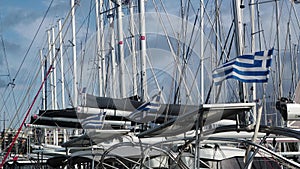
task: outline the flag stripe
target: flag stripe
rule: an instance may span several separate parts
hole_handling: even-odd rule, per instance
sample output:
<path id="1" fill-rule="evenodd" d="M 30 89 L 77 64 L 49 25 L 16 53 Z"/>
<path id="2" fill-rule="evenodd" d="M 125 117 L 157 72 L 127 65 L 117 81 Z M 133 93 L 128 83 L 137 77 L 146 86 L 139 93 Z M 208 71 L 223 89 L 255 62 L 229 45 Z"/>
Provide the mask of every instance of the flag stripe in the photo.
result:
<path id="1" fill-rule="evenodd" d="M 235 71 L 233 70 L 238 70 L 242 72 L 265 72 L 270 70 L 266 68 L 260 68 L 254 67 L 250 68 L 246 67 L 247 68 L 243 67 L 242 67 L 235 65 L 231 66 L 225 67 L 224 68 L 220 68 L 214 71 L 213 74 L 213 78 L 214 76 L 218 77 L 218 74 L 225 75 L 227 73 L 229 73 L 228 70 Z M 268 71 L 267 73 L 269 73 Z"/>
<path id="2" fill-rule="evenodd" d="M 228 74 L 224 77 L 216 78 L 215 80 L 215 84 L 217 85 L 221 84 L 221 83 L 223 80 L 232 78 L 243 82 L 250 83 L 256 82 L 259 83 L 263 83 L 267 82 L 268 78 L 269 77 L 263 76 L 246 76 L 240 75 L 234 72 L 230 72 L 232 73 Z"/>
<path id="3" fill-rule="evenodd" d="M 265 65 L 262 65 L 263 61 L 264 60 L 257 59 L 250 61 L 246 61 L 242 59 L 238 58 L 236 58 L 235 61 L 232 61 L 228 63 L 228 62 L 223 65 L 220 67 L 214 70 L 215 71 L 220 70 L 218 69 L 226 68 L 230 66 L 238 66 L 244 68 L 252 68 L 256 67 L 255 68 L 259 67 L 263 68 L 264 67 L 261 67 Z M 266 65 L 267 67 L 271 65 L 271 58 L 266 60 Z"/>
<path id="4" fill-rule="evenodd" d="M 243 70 L 243 71 L 237 68 L 232 68 L 228 69 L 222 72 L 215 74 L 213 74 L 213 78 L 221 77 L 225 75 L 224 74 L 226 75 L 232 72 L 234 72 L 241 75 L 250 76 L 266 76 L 269 72 L 269 70 L 261 71 L 263 70 L 246 70 L 248 71 Z"/>

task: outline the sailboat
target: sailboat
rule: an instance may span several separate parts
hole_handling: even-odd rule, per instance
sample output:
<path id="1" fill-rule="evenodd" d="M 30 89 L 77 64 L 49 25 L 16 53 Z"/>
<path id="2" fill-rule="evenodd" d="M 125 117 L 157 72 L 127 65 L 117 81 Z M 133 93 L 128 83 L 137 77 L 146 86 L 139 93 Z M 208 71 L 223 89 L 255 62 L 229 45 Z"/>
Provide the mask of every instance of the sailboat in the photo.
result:
<path id="1" fill-rule="evenodd" d="M 195 7 L 194 3 L 187 1 L 180 1 L 182 8 L 180 17 L 163 12 L 166 6 L 155 1 L 150 2 L 154 12 L 145 13 L 145 0 L 129 1 L 114 0 L 110 1 L 96 0 L 94 5 L 97 31 L 81 52 L 81 61 L 76 55 L 77 47 L 75 35 L 75 27 L 73 27 L 71 44 L 73 56 L 73 90 L 72 108 L 56 109 L 55 76 L 49 78 L 52 84 L 51 88 L 52 110 L 40 110 L 38 114 L 31 117 L 31 121 L 26 126 L 46 131 L 53 131 L 53 146 L 43 143 L 43 151 L 36 149 L 36 154 L 47 155 L 47 164 L 54 167 L 125 168 L 220 168 L 225 165 L 229 168 L 244 168 L 254 166 L 270 165 L 276 168 L 282 167 L 272 160 L 292 168 L 300 167 L 298 163 L 275 153 L 277 135 L 281 135 L 285 138 L 295 138 L 299 141 L 299 132 L 285 128 L 265 126 L 260 126 L 261 107 L 257 112 L 256 93 L 249 99 L 249 84 L 253 85 L 253 91 L 259 90 L 259 84 L 245 83 L 232 79 L 233 74 L 228 76 L 217 86 L 213 81 L 213 71 L 222 64 L 237 63 L 230 56 L 234 55 L 246 60 L 246 49 L 242 17 L 241 13 L 246 6 L 239 1 L 233 1 L 229 6 L 216 1 L 214 15 L 215 23 L 209 12 L 209 6 L 202 1 Z M 228 28 L 228 33 L 226 39 L 222 34 L 220 8 L 229 7 L 233 9 L 233 20 Z M 63 143 L 58 141 L 58 128 L 74 131 L 74 136 L 68 140 L 64 139 Z M 56 66 L 57 54 L 62 54 L 54 49 L 55 40 L 49 43 L 48 51 L 52 53 L 51 65 Z M 261 55 L 270 57 L 271 55 L 259 51 L 257 55 L 253 45 L 248 56 Z M 75 24 L 74 16 L 76 4 L 72 1 L 71 17 L 73 18 L 71 24 Z M 260 7 L 260 3 L 251 1 L 250 8 L 254 11 L 254 7 Z M 275 144 L 266 141 L 269 137 L 274 140 Z M 256 31 L 251 29 L 252 40 Z M 232 45 L 236 48 L 236 52 L 231 52 Z M 140 44 L 137 51 L 137 40 Z M 78 59 L 81 64 L 77 67 Z M 137 7 L 138 13 L 134 14 Z M 209 34 L 208 28 L 212 28 Z M 81 76 L 77 77 L 79 71 Z"/>

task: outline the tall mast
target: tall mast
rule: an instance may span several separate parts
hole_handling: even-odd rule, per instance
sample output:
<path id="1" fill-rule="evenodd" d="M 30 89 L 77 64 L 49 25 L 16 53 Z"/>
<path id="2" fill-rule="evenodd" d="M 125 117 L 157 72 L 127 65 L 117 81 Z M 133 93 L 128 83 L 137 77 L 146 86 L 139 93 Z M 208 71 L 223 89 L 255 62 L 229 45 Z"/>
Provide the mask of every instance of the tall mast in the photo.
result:
<path id="1" fill-rule="evenodd" d="M 204 7 L 203 0 L 199 0 L 201 1 L 200 4 L 200 54 L 201 62 L 200 60 L 201 64 L 201 102 L 203 105 L 205 101 L 204 100 L 204 49 L 203 45 L 204 45 L 203 39 L 204 33 L 204 26 L 203 28 L 204 22 Z"/>
<path id="2" fill-rule="evenodd" d="M 140 36 L 140 52 L 141 70 L 141 92 L 142 100 L 146 100 L 147 98 L 148 91 L 147 90 L 147 83 L 146 64 L 146 37 L 145 18 L 145 7 L 144 0 L 139 0 L 139 12 Z"/>
<path id="3" fill-rule="evenodd" d="M 58 22 L 59 41 L 59 47 L 60 51 L 59 49 L 60 55 L 60 62 L 61 78 L 61 93 L 62 99 L 61 97 L 62 101 L 62 109 L 65 109 L 65 91 L 64 74 L 64 66 L 63 49 L 63 43 L 62 30 L 62 26 L 61 19 L 59 19 Z M 67 140 L 67 133 L 66 129 L 63 129 L 63 142 L 66 142 Z"/>
<path id="4" fill-rule="evenodd" d="M 278 56 L 276 57 L 277 59 L 278 67 L 278 71 L 277 69 L 278 74 L 279 82 L 278 80 L 279 90 L 279 96 L 277 97 L 281 98 L 282 96 L 283 90 L 282 86 L 282 82 L 281 65 L 280 48 L 280 35 L 279 18 L 279 8 L 278 3 L 279 2 L 275 1 L 276 9 L 276 28 L 277 42 Z"/>
<path id="5" fill-rule="evenodd" d="M 41 79 L 43 82 L 45 77 L 44 73 L 45 65 L 46 61 L 44 60 L 43 53 L 42 49 L 40 49 L 40 53 L 41 67 Z M 45 89 L 45 84 L 42 89 L 42 106 L 43 110 L 46 110 L 46 105 L 45 94 L 46 96 Z"/>
<path id="6" fill-rule="evenodd" d="M 102 75 L 103 75 L 102 73 L 103 69 L 101 59 L 102 61 L 101 57 L 102 57 L 100 53 L 101 48 L 100 43 L 101 40 L 100 39 L 101 34 L 100 30 L 100 26 L 99 9 L 99 5 L 98 0 L 95 0 L 95 6 L 96 20 L 96 24 L 97 34 L 96 38 L 97 48 L 96 52 L 97 50 L 98 66 L 98 71 L 99 87 L 98 85 L 99 89 L 99 96 L 103 96 L 103 79 Z"/>
<path id="7" fill-rule="evenodd" d="M 51 35 L 50 28 L 47 32 L 48 41 L 48 45 L 49 61 L 51 65 L 53 61 L 53 60 L 51 48 Z M 53 80 L 53 73 L 51 73 L 50 76 L 50 81 L 51 97 L 51 101 L 52 109 L 55 109 L 54 105 L 55 105 L 54 95 Z"/>
<path id="8" fill-rule="evenodd" d="M 219 10 L 218 8 L 219 4 L 218 0 L 215 0 L 215 18 L 216 18 L 214 23 L 215 25 L 215 53 L 216 53 L 215 57 L 213 57 L 212 61 L 212 65 L 213 67 L 217 67 L 218 65 L 218 55 L 219 49 L 218 51 L 219 41 L 217 40 L 219 36 L 219 32 L 220 34 L 218 27 L 219 29 Z M 212 92 L 215 94 L 213 96 L 214 102 L 218 102 L 220 90 L 221 90 L 221 86 L 215 86 L 214 89 L 216 91 Z"/>
<path id="9" fill-rule="evenodd" d="M 136 96 L 137 94 L 137 72 L 136 67 L 137 69 L 136 62 L 136 49 L 135 45 L 136 45 L 135 41 L 135 37 L 134 20 L 134 14 L 133 5 L 133 1 L 129 2 L 130 21 L 130 34 L 132 38 L 131 39 L 131 48 L 132 54 L 131 52 L 132 60 L 132 69 L 133 79 L 132 77 L 133 85 L 133 95 Z"/>
<path id="10" fill-rule="evenodd" d="M 204 42 L 203 44 L 204 29 L 203 24 L 204 26 L 204 5 L 203 0 L 200 0 L 200 26 L 200 56 L 201 72 L 200 76 L 201 90 L 201 102 L 199 103 L 203 104 L 205 103 L 204 98 L 204 46 L 203 48 Z M 195 150 L 194 168 L 200 168 L 200 163 L 198 159 L 199 159 L 200 155 L 200 146 L 199 148 L 200 143 L 199 132 L 203 132 L 202 131 L 202 122 L 200 122 L 201 118 L 199 114 L 196 123 L 195 137 L 196 139 L 195 146 L 196 152 Z M 200 125 L 201 123 L 201 127 Z M 200 128 L 200 131 L 199 130 Z"/>
<path id="11" fill-rule="evenodd" d="M 243 34 L 242 27 L 243 29 L 242 16 L 241 3 L 240 1 L 232 0 L 233 4 L 234 14 L 235 32 L 236 50 L 237 56 L 239 56 L 243 54 Z M 240 82 L 239 83 L 240 101 L 245 102 L 246 102 L 246 87 L 244 83 Z"/>
<path id="12" fill-rule="evenodd" d="M 119 55 L 119 64 L 120 80 L 119 78 L 120 84 L 119 82 L 120 88 L 120 97 L 124 98 L 126 93 L 125 89 L 124 76 L 124 49 L 123 32 L 123 28 L 122 11 L 122 4 L 121 0 L 117 0 L 117 19 L 118 33 L 118 37 Z"/>
<path id="13" fill-rule="evenodd" d="M 103 0 L 100 0 L 99 7 L 100 11 L 99 9 L 100 14 L 99 18 L 100 26 L 100 55 L 102 71 L 102 79 L 103 93 L 104 97 L 106 94 L 106 90 L 107 86 L 106 81 L 106 62 L 105 58 L 104 41 L 104 25 L 103 14 L 102 14 L 104 11 L 103 5 L 104 6 Z"/>
<path id="14" fill-rule="evenodd" d="M 75 5 L 74 0 L 71 0 L 71 4 L 72 12 L 71 10 L 72 22 L 72 41 L 73 57 L 73 66 L 74 72 L 73 70 L 74 75 L 74 79 L 73 84 L 74 82 L 73 90 L 74 88 L 74 99 L 73 106 L 76 107 L 77 107 L 78 103 L 77 104 L 78 100 L 78 96 L 77 81 L 77 62 L 76 45 L 76 39 L 75 35 L 76 37 L 75 26 Z"/>
<path id="15" fill-rule="evenodd" d="M 63 47 L 62 30 L 62 24 L 60 18 L 58 21 L 58 27 L 59 37 L 59 41 L 60 57 L 60 65 L 61 69 L 60 67 L 61 73 L 61 91 L 62 93 L 61 92 L 62 98 L 62 107 L 64 110 L 65 106 L 65 93 L 64 76 L 64 64 L 63 51 Z"/>
<path id="16" fill-rule="evenodd" d="M 55 31 L 53 26 L 52 28 L 52 49 L 53 65 L 53 82 L 52 86 L 53 84 L 54 94 L 54 99 L 53 97 L 54 103 L 54 109 L 57 109 L 57 100 L 56 102 L 57 96 L 56 80 L 56 56 L 55 58 L 56 54 L 55 38 Z"/>
<path id="17" fill-rule="evenodd" d="M 52 49 L 53 65 L 53 82 L 54 96 L 53 101 L 54 99 L 54 109 L 57 109 L 57 98 L 56 77 L 57 73 L 56 75 L 56 54 L 55 37 L 55 31 L 53 26 L 52 29 Z M 56 127 L 54 130 L 53 128 L 53 139 L 54 139 L 53 141 L 54 145 L 58 145 L 58 131 Z"/>
<path id="18" fill-rule="evenodd" d="M 112 3 L 113 2 L 109 1 L 109 13 L 108 17 L 109 23 L 110 29 L 109 27 L 110 33 L 110 40 L 111 64 L 111 69 L 112 73 L 111 78 L 111 97 L 115 98 L 116 96 L 116 89 L 117 91 L 116 82 L 116 64 L 115 47 L 115 41 L 114 24 L 114 16 L 112 8 Z"/>
<path id="19" fill-rule="evenodd" d="M 255 52 L 255 3 L 254 5 L 255 1 L 253 0 L 250 1 L 250 5 L 251 19 L 250 17 L 251 23 L 251 53 Z M 256 83 L 251 84 L 253 85 L 253 101 L 256 101 Z M 254 114 L 256 114 L 256 108 L 254 111 Z"/>
<path id="20" fill-rule="evenodd" d="M 254 53 L 255 51 L 255 14 L 255 0 L 251 0 L 250 2 L 250 6 L 251 18 L 250 17 L 251 25 L 251 53 Z M 257 112 L 257 107 L 255 103 L 255 106 L 253 108 L 253 113 L 255 117 L 256 121 L 255 131 L 252 137 L 252 142 L 254 142 L 257 140 L 257 136 L 260 125 L 261 117 L 262 113 L 262 109 L 260 107 L 258 113 Z M 252 149 L 251 151 L 251 147 L 248 147 L 247 153 L 248 151 L 247 161 L 245 161 L 249 164 L 248 167 L 249 169 L 252 168 L 252 164 L 253 162 L 250 157 L 254 155 Z M 253 92 L 252 90 L 253 97 L 253 101 L 256 102 L 256 83 L 253 83 Z"/>

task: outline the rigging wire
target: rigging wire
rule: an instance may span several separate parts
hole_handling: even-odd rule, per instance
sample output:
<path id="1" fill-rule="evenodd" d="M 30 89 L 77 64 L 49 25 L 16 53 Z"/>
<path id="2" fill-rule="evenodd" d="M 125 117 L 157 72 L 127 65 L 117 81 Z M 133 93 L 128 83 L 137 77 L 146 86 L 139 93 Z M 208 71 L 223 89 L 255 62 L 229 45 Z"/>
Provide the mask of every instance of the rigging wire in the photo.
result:
<path id="1" fill-rule="evenodd" d="M 37 30 L 36 31 L 36 32 L 28 48 L 27 49 L 27 50 L 16 73 L 13 79 L 12 78 L 12 82 L 13 84 L 18 75 L 25 61 L 28 56 L 29 52 L 30 51 L 32 46 L 35 41 L 38 34 L 39 33 L 43 23 L 44 23 L 44 22 L 49 11 L 52 6 L 52 4 L 54 0 L 51 0 L 50 4 L 49 4 L 47 9 L 44 15 L 42 20 L 39 25 Z"/>
<path id="2" fill-rule="evenodd" d="M 200 9 L 198 9 L 196 17 L 193 25 L 191 37 L 190 37 L 187 51 L 182 55 L 185 55 L 185 57 L 183 57 L 183 64 L 181 72 L 185 72 L 186 70 L 187 65 L 191 55 L 191 54 L 190 50 L 191 52 L 194 46 L 195 46 L 195 42 L 194 44 L 192 48 L 192 49 L 190 47 L 192 42 L 193 36 L 195 32 L 195 28 L 197 20 L 198 20 L 198 16 Z M 177 97 L 179 93 L 179 90 L 182 80 L 184 80 L 183 77 L 184 79 L 183 75 L 181 75 L 179 81 L 179 83 L 177 87 L 174 99 L 174 105 L 177 100 Z"/>
<path id="3" fill-rule="evenodd" d="M 71 58 L 72 57 L 68 57 L 69 56 L 68 49 L 69 48 L 64 48 L 63 55 L 63 56 L 68 56 L 67 57 L 66 57 L 69 65 L 71 65 L 67 68 L 69 69 L 64 70 L 63 75 L 63 77 L 61 77 L 65 83 L 66 94 L 68 95 L 68 98 L 70 105 L 73 105 L 71 96 L 71 92 L 70 89 L 69 84 L 73 82 L 72 81 L 70 78 L 69 81 L 66 77 L 66 74 L 70 73 L 69 72 L 73 73 L 72 70 L 72 64 L 70 60 Z M 69 30 L 70 26 L 71 26 L 71 22 L 70 21 L 66 28 L 66 30 Z M 63 43 L 64 41 L 64 40 L 67 34 L 67 31 L 66 32 L 62 34 L 64 35 L 63 38 Z M 61 71 L 60 67 L 57 68 Z M 71 14 L 68 14 L 68 18 L 69 16 Z"/>
<path id="4" fill-rule="evenodd" d="M 33 81 L 32 80 L 28 86 L 30 87 L 27 90 L 27 92 L 25 92 L 25 97 L 24 95 L 22 102 L 21 100 L 21 104 L 18 108 L 10 124 L 10 126 L 11 126 L 16 117 L 20 112 L 21 111 L 21 107 L 25 104 L 26 98 L 29 97 L 30 91 L 33 87 L 34 80 L 35 82 L 37 78 L 39 73 L 37 72 Z M 71 12 L 69 12 L 67 16 L 67 18 L 69 17 Z M 66 21 L 64 22 L 62 27 L 64 27 L 66 23 Z M 57 56 L 54 56 L 56 57 L 52 60 L 54 61 L 56 58 L 57 60 Z M 58 38 L 58 37 L 57 35 L 55 42 Z M 49 50 L 47 55 L 48 57 L 49 55 Z M 48 13 L 49 9 L 49 7 L 47 10 Z M 29 104 L 31 107 L 32 102 L 31 104 Z M 29 107 L 29 109 L 33 109 L 31 108 Z M 25 117 L 26 118 L 27 118 L 26 114 Z M 72 8 L 74 8 L 73 6 Z"/>
<path id="5" fill-rule="evenodd" d="M 0 35 L 1 37 L 1 41 L 3 50 L 4 58 L 7 70 L 8 75 L 10 82 L 7 86 L 11 86 L 13 90 L 15 84 L 13 83 L 11 83 L 11 76 L 9 68 L 9 66 L 7 58 L 6 47 L 4 42 L 3 37 L 4 36 Z M 15 96 L 14 98 L 14 102 L 15 106 L 16 106 Z"/>
<path id="6" fill-rule="evenodd" d="M 0 33 L 1 38 L 3 53 L 6 66 L 7 70 L 7 75 L 9 79 L 9 81 L 10 83 L 7 84 L 4 90 L 4 92 L 2 92 L 1 97 L 3 101 L 3 106 L 0 111 L 1 113 L 4 107 L 8 113 L 9 111 L 6 104 L 7 100 L 4 99 L 4 97 L 7 91 L 9 86 L 11 87 L 11 92 L 10 90 L 9 97 L 12 92 L 13 98 L 12 97 L 13 101 L 14 106 L 15 110 L 17 106 L 15 97 L 14 92 L 14 88 L 15 84 L 13 83 L 11 83 L 11 75 L 9 68 L 9 66 L 7 58 L 6 48 L 3 38 L 3 37 Z M 0 26 L 1 24 L 0 30 L 1 28 L 0 32 L 2 32 L 2 24 L 3 26 L 2 19 L 2 15 L 0 12 Z M 3 120 L 6 121 L 5 117 L 3 117 Z M 2 127 L 4 127 L 3 130 L 5 130 L 5 126 Z"/>
<path id="7" fill-rule="evenodd" d="M 57 57 L 59 49 L 55 51 L 57 52 L 56 53 L 52 61 L 52 63 L 50 63 L 50 67 L 49 67 L 44 79 L 43 79 L 42 83 L 39 88 L 33 100 L 29 106 L 26 113 L 21 125 L 20 126 L 16 134 L 12 143 L 11 143 L 9 148 L 3 159 L 1 165 L 0 163 L 0 168 L 2 168 L 7 158 L 10 153 L 20 132 L 32 109 L 42 88 L 51 71 L 53 68 L 53 64 Z M 28 97 L 24 97 L 21 105 L 18 109 L 15 115 L 16 116 L 20 110 L 22 106 L 25 102 L 25 99 Z M 29 85 L 29 87 L 26 92 L 26 96 L 28 96 L 30 92 L 30 91 L 33 87 L 33 85 Z M 33 84 L 34 81 L 37 80 L 39 73 L 40 72 L 37 72 L 34 78 L 34 79 L 31 83 Z M 71 12 L 76 5 L 74 5 L 68 14 L 67 18 L 70 16 Z M 65 20 L 62 27 L 64 27 L 66 22 Z M 55 39 L 55 42 L 58 38 L 58 35 Z M 50 51 L 49 51 L 47 56 L 49 56 Z M 49 7 L 47 10 L 48 13 L 49 9 Z M 49 4 L 51 5 L 53 1 Z"/>
<path id="8" fill-rule="evenodd" d="M 292 11 L 290 7 L 289 13 L 289 16 L 287 22 L 287 30 L 285 42 L 284 55 L 283 53 L 283 60 L 285 60 L 284 58 L 287 57 L 288 53 L 287 48 L 289 47 L 291 51 L 291 46 L 289 44 L 291 36 L 290 33 L 290 24 Z M 289 96 L 290 96 L 292 88 L 293 88 L 292 84 L 293 85 L 294 78 L 293 80 L 293 70 L 292 72 L 292 76 L 289 92 L 290 93 Z M 282 66 L 281 68 L 283 69 L 281 69 L 284 74 L 284 72 L 285 62 L 282 62 Z M 289 55 L 292 56 L 292 54 L 290 51 Z M 285 80 L 283 78 L 283 76 L 281 80 Z M 292 58 L 291 61 L 292 63 Z M 292 6 L 292 3 L 291 4 Z"/>
<path id="9" fill-rule="evenodd" d="M 159 21 L 161 25 L 167 41 L 169 48 L 173 58 L 176 63 L 176 67 L 179 72 L 180 76 L 182 75 L 181 70 L 180 72 L 180 68 L 179 66 L 180 62 L 177 57 L 174 51 L 174 49 L 170 39 L 168 35 L 167 30 L 164 24 L 163 25 L 163 21 L 160 13 L 158 12 L 157 11 L 157 15 L 159 19 Z M 188 91 L 189 93 L 188 88 L 187 85 L 185 81 L 183 81 L 184 86 L 187 93 Z M 188 93 L 187 96 L 190 98 L 188 98 L 191 102 L 193 105 L 193 101 L 191 97 Z M 171 23 L 173 22 L 171 22 L 169 17 L 167 17 L 167 18 L 170 24 Z M 172 23 L 171 25 L 172 29 L 175 34 L 175 32 L 173 28 Z M 155 6 L 155 10 L 158 11 L 158 10 L 157 6 Z M 153 1 L 153 2 L 155 5 L 154 1 L 154 0 Z"/>
<path id="10" fill-rule="evenodd" d="M 80 51 L 82 51 L 81 54 L 81 63 L 84 63 L 85 55 L 86 48 L 87 44 L 88 37 L 90 24 L 90 18 L 92 10 L 95 8 L 95 3 L 93 6 L 92 0 L 90 0 L 90 6 L 87 18 L 87 24 L 85 37 L 84 42 L 85 40 L 83 50 Z M 79 81 L 82 86 L 83 71 L 82 71 L 84 67 L 84 64 L 81 64 L 80 80 Z M 79 85 L 79 88 L 83 87 Z"/>
<path id="11" fill-rule="evenodd" d="M 6 109 L 7 113 L 8 111 L 8 109 L 6 103 L 6 99 L 5 101 L 3 96 L 5 95 L 6 91 L 7 90 L 9 86 L 11 86 L 11 90 L 10 94 L 11 92 L 13 96 L 13 102 L 15 110 L 17 106 L 15 97 L 14 92 L 14 85 L 16 84 L 11 83 L 11 78 L 8 63 L 6 49 L 5 44 L 3 38 L 3 36 L 1 36 L 1 41 L 3 50 L 4 58 L 7 70 L 8 76 L 10 83 L 8 83 L 4 92 L 1 96 L 2 100 L 3 98 L 3 103 L 5 104 L 3 104 Z M 4 118 L 6 118 L 5 116 Z M 3 130 L 5 130 L 4 128 Z M 1 110 L 2 112 L 2 109 Z M 19 117 L 18 118 L 19 120 Z"/>
<path id="12" fill-rule="evenodd" d="M 177 98 L 179 99 L 179 94 L 180 85 L 183 79 L 183 77 L 185 74 L 186 65 L 188 61 L 187 56 L 189 52 L 193 34 L 194 33 L 195 23 L 193 26 L 192 34 L 190 38 L 190 44 L 188 46 L 188 50 L 189 51 L 185 52 L 185 48 L 186 38 L 188 22 L 188 17 L 189 15 L 187 14 L 185 20 L 184 20 L 186 24 L 185 23 L 185 28 L 186 29 L 182 28 L 182 31 L 184 31 L 184 40 L 183 51 L 183 55 L 186 53 L 186 59 L 184 56 L 182 58 L 184 64 L 183 65 L 180 76 L 179 81 L 179 83 L 177 87 L 176 86 L 176 82 L 174 87 L 176 87 L 174 99 L 174 104 L 177 100 Z M 185 13 L 187 13 L 190 11 L 191 4 L 189 0 L 188 2 L 185 3 L 185 8 L 187 8 Z M 196 16 L 195 22 L 196 22 L 198 15 L 199 9 L 196 14 L 194 8 L 192 8 L 193 11 Z M 165 13 L 167 13 L 166 9 L 164 5 L 161 0 L 160 1 Z M 188 97 L 190 97 L 191 92 L 190 94 L 188 91 L 188 94 L 185 95 Z M 182 13 L 182 18 L 184 14 L 184 13 Z M 175 33 L 173 29 L 174 35 Z M 177 101 L 180 102 L 179 100 Z M 188 101 L 187 99 L 186 102 Z M 179 56 L 179 53 L 178 54 Z"/>
<path id="13" fill-rule="evenodd" d="M 12 81 L 10 77 L 10 81 L 8 85 L 5 90 L 6 93 L 8 86 L 12 86 L 12 90 L 11 91 L 8 95 L 6 99 L 2 98 L 5 100 L 4 103 L 3 107 L 1 108 L 1 112 L 4 106 L 5 108 L 6 106 L 6 102 L 10 99 L 8 99 L 10 96 L 12 94 L 15 105 L 16 105 L 16 103 L 15 98 L 16 98 L 13 91 L 13 87 L 15 86 L 15 80 L 17 77 L 26 59 L 37 36 L 44 21 L 52 5 L 53 1 L 54 0 L 52 0 L 47 9 L 39 26 L 26 52 L 24 58 L 23 56 L 23 60 L 22 60 L 20 65 L 13 79 L 12 78 Z M 14 117 L 17 117 L 19 119 L 18 113 L 14 115 L 16 116 Z M 11 123 L 10 126 L 13 122 L 13 120 L 11 120 Z"/>
<path id="14" fill-rule="evenodd" d="M 226 40 L 224 45 L 223 45 L 219 36 L 216 36 L 216 40 L 219 44 L 222 52 L 221 55 L 219 62 L 220 62 L 223 55 L 225 55 L 225 58 L 228 59 L 230 54 L 231 48 L 232 47 L 234 34 L 233 33 L 232 38 L 230 44 L 229 49 L 226 49 L 227 40 Z M 208 3 L 205 4 L 204 12 L 206 15 L 208 19 L 209 23 L 212 28 L 215 26 L 215 22 L 212 22 L 211 18 L 206 8 L 206 7 Z M 209 101 L 210 95 L 212 91 L 213 83 L 212 83 L 210 87 L 206 98 L 205 103 L 208 103 Z M 208 35 L 208 38 L 212 36 L 213 32 L 216 35 L 218 35 L 215 29 L 210 29 L 210 31 Z M 229 86 L 232 90 L 235 97 L 237 98 L 236 94 L 233 89 L 231 85 L 229 83 Z M 204 52 L 209 44 L 207 42 L 204 48 Z M 219 8 L 220 8 L 223 1 L 219 4 Z M 231 31 L 229 30 L 228 36 L 228 38 Z M 233 24 L 232 22 L 230 29 L 232 28 Z"/>

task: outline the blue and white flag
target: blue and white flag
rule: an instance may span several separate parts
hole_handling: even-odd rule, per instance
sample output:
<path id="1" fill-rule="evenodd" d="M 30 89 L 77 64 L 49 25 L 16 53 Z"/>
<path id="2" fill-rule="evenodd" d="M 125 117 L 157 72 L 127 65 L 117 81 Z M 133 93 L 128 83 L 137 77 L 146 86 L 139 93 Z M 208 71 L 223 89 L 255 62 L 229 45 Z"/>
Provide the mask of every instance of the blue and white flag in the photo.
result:
<path id="1" fill-rule="evenodd" d="M 136 122 L 145 123 L 154 120 L 161 106 L 160 102 L 161 96 L 161 91 L 159 91 L 157 95 L 156 93 L 151 99 L 151 101 L 147 102 L 146 102 L 140 106 L 128 116 L 129 119 Z"/>
<path id="2" fill-rule="evenodd" d="M 272 58 L 273 51 L 273 47 L 272 49 L 264 51 L 255 52 L 254 55 L 242 55 L 227 62 L 222 65 L 213 71 L 213 78 L 215 85 L 219 85 L 223 80 L 231 78 L 236 79 L 242 82 L 251 83 L 264 83 L 268 81 L 269 75 Z"/>
<path id="3" fill-rule="evenodd" d="M 106 112 L 99 112 L 101 113 L 89 116 L 81 121 L 81 124 L 84 129 L 102 129 L 103 127 L 106 114 Z"/>

